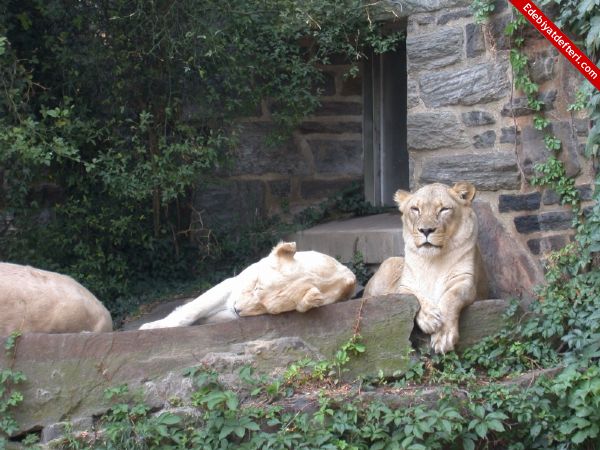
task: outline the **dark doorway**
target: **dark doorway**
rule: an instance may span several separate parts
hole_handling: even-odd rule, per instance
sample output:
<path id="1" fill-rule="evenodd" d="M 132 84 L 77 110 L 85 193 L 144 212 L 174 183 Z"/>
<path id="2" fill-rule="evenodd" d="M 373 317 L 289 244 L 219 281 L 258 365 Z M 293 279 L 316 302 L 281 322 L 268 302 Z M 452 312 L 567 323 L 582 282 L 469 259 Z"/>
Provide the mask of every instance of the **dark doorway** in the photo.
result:
<path id="1" fill-rule="evenodd" d="M 364 64 L 363 85 L 363 148 L 365 197 L 375 206 L 395 206 L 393 196 L 397 189 L 409 189 L 409 160 L 407 146 L 407 91 L 406 46 L 403 40 L 394 51 L 376 55 L 372 50 Z"/>

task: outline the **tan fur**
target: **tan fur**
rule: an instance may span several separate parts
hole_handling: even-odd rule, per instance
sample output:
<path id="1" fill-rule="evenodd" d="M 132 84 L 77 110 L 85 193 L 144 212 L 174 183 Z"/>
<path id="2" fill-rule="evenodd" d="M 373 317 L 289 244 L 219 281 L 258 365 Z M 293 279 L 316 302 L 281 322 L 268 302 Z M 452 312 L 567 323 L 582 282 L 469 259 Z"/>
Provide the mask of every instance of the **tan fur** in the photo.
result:
<path id="1" fill-rule="evenodd" d="M 180 307 L 163 319 L 143 325 L 140 329 L 146 329 L 185 326 L 202 319 L 209 322 L 234 319 L 238 316 L 249 316 L 263 314 L 276 314 L 295 310 L 303 312 L 316 307 L 347 299 L 354 293 L 356 282 L 354 274 L 346 267 L 328 255 L 312 251 L 296 252 L 296 244 L 292 242 L 282 242 L 275 247 L 268 256 L 251 265 L 238 275 L 223 281 L 191 302 Z"/>
<path id="2" fill-rule="evenodd" d="M 402 215 L 405 258 L 396 257 L 387 259 L 366 286 L 364 297 L 394 293 L 410 293 L 416 296 L 420 304 L 420 310 L 417 316 L 417 323 L 424 332 L 431 335 L 431 345 L 435 352 L 443 353 L 453 350 L 458 340 L 458 321 L 461 310 L 478 298 L 487 297 L 487 284 L 480 255 L 477 246 L 478 227 L 475 214 L 471 206 L 476 191 L 472 183 L 458 182 L 451 188 L 441 184 L 427 185 L 412 194 L 400 190 L 394 196 Z"/>
<path id="3" fill-rule="evenodd" d="M 47 333 L 65 333 L 86 331 L 95 332 L 103 332 L 112 331 L 112 320 L 109 311 L 85 288 L 70 277 L 26 266 L 0 262 L 0 336 L 8 336 L 12 331 Z"/>

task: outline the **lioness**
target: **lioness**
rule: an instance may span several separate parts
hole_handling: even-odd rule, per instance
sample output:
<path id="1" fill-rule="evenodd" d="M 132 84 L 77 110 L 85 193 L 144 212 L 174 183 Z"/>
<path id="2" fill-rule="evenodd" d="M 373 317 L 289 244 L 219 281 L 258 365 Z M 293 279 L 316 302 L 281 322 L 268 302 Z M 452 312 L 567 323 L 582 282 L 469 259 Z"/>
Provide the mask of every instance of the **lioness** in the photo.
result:
<path id="1" fill-rule="evenodd" d="M 397 191 L 394 198 L 402 214 L 405 257 L 394 257 L 386 259 L 365 288 L 364 297 L 394 293 L 410 293 L 416 296 L 421 306 L 417 316 L 417 323 L 423 332 L 431 335 L 431 345 L 435 352 L 444 353 L 453 350 L 459 338 L 458 323 L 461 310 L 477 298 L 482 299 L 487 297 L 487 283 L 477 244 L 478 226 L 476 216 L 471 206 L 476 190 L 472 184 L 462 181 L 451 187 L 436 183 L 422 187 L 413 194 L 401 190 Z"/>
<path id="2" fill-rule="evenodd" d="M 354 293 L 356 282 L 355 275 L 346 267 L 331 257 L 324 254 L 312 251 L 296 252 L 296 242 L 283 242 L 274 247 L 268 256 L 253 264 L 236 276 L 225 280 L 190 302 L 179 307 L 163 319 L 142 325 L 139 329 L 148 329 L 187 326 L 203 318 L 207 322 L 236 319 L 240 316 L 249 316 L 263 314 L 276 314 L 294 310 L 304 312 L 312 308 L 347 299 Z"/>
<path id="3" fill-rule="evenodd" d="M 0 336 L 8 336 L 12 331 L 46 333 L 65 333 L 86 331 L 95 332 L 105 332 L 112 331 L 112 321 L 110 313 L 92 293 L 73 279 L 67 276 L 26 266 L 0 262 Z"/>

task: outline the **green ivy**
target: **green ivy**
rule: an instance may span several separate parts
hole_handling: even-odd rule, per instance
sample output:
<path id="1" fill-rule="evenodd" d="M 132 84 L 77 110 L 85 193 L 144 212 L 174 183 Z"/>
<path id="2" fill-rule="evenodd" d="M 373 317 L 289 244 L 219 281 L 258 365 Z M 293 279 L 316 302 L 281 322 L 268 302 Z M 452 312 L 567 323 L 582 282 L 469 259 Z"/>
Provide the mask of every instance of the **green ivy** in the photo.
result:
<path id="1" fill-rule="evenodd" d="M 238 120 L 253 114 L 267 100 L 278 129 L 271 138 L 273 146 L 318 106 L 323 76 L 321 69 L 335 58 L 348 61 L 350 76 L 356 72 L 367 45 L 380 52 L 392 50 L 402 35 L 386 32 L 372 19 L 382 6 L 357 0 L 331 1 L 259 0 L 245 1 L 126 1 L 99 2 L 26 0 L 22 1 L 0 0 L 0 168 L 4 185 L 0 193 L 0 211 L 13 222 L 0 235 L 0 258 L 72 274 L 99 297 L 118 316 L 124 297 L 168 280 L 175 283 L 210 271 L 219 264 L 212 251 L 215 241 L 226 247 L 227 230 L 210 230 L 206 245 L 199 245 L 194 223 L 193 189 L 201 189 L 231 162 L 241 129 Z"/>

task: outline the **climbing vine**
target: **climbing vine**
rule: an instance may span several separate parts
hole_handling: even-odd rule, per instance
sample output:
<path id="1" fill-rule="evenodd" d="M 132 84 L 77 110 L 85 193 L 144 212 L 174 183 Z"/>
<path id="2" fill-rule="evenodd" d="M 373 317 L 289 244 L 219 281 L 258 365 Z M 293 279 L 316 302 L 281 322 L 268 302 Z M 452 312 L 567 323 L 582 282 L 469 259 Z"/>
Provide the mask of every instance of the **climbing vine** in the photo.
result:
<path id="1" fill-rule="evenodd" d="M 261 0 L 243 1 L 166 1 L 134 2 L 123 0 L 104 2 L 69 0 L 62 2 L 0 0 L 0 243 L 0 258 L 70 274 L 92 290 L 112 312 L 118 312 L 124 295 L 161 282 L 180 282 L 215 267 L 215 240 L 239 230 L 199 232 L 202 211 L 194 211 L 193 190 L 202 188 L 232 162 L 240 131 L 240 119 L 255 115 L 265 101 L 270 105 L 271 116 L 277 127 L 270 140 L 275 147 L 299 121 L 318 107 L 324 76 L 321 68 L 335 58 L 348 62 L 350 76 L 355 73 L 367 45 L 382 53 L 395 47 L 402 35 L 383 31 L 381 24 L 373 20 L 383 6 L 358 0 L 331 1 Z"/>

